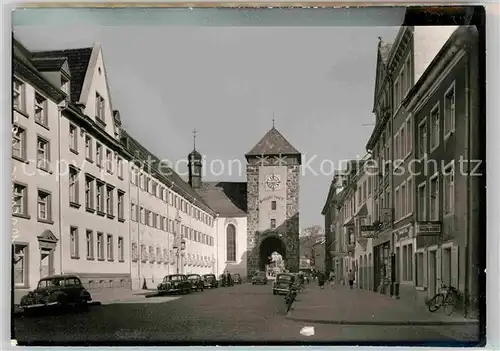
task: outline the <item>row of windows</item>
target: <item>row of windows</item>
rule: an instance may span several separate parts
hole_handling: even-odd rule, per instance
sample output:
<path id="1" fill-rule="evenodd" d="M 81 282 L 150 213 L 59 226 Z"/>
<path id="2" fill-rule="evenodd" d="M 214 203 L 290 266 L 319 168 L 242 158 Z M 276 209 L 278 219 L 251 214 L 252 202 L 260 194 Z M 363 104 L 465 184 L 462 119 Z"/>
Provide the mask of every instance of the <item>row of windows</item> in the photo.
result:
<path id="1" fill-rule="evenodd" d="M 417 157 L 421 159 L 428 153 L 428 147 L 430 147 L 430 152 L 432 152 L 440 145 L 441 135 L 440 130 L 441 124 L 440 101 L 438 101 L 431 110 L 429 117 L 425 117 L 419 122 L 418 129 L 418 138 L 419 142 L 418 149 L 418 153 Z M 444 130 L 443 137 L 445 140 L 455 131 L 455 85 L 454 81 L 444 94 L 444 99 L 443 103 L 444 107 L 444 115 L 443 126 Z"/>
<path id="2" fill-rule="evenodd" d="M 214 222 L 211 216 L 203 212 L 178 195 L 170 191 L 158 182 L 141 172 L 138 168 L 132 167 L 131 172 L 131 183 L 139 187 L 143 190 L 174 207 L 200 221 L 207 225 L 212 226 Z"/>
<path id="3" fill-rule="evenodd" d="M 14 182 L 13 185 L 13 215 L 18 216 L 29 217 L 29 212 L 28 205 L 29 207 L 28 196 L 28 189 L 27 185 Z M 37 217 L 38 221 L 52 224 L 53 220 L 52 201 L 53 201 L 51 192 L 47 190 L 37 189 Z"/>
<path id="4" fill-rule="evenodd" d="M 119 189 L 115 189 L 113 185 L 104 182 L 89 174 L 85 174 L 85 208 L 87 212 L 92 212 L 96 211 L 98 215 L 102 216 L 106 215 L 112 220 L 115 216 L 115 208 L 114 195 L 116 190 L 117 203 L 116 208 L 119 221 L 124 221 L 125 205 L 125 192 Z M 78 208 L 80 207 L 79 191 L 80 171 L 74 167 L 70 167 L 69 172 L 69 196 L 70 206 Z"/>
<path id="5" fill-rule="evenodd" d="M 166 264 L 175 262 L 177 256 L 174 250 L 163 247 L 160 245 L 149 245 L 149 246 L 142 244 L 140 246 L 140 252 L 138 249 L 138 244 L 134 242 L 132 244 L 132 261 L 136 262 L 140 260 L 141 262 L 158 263 L 158 264 L 162 263 Z M 210 259 L 208 256 L 204 256 L 199 254 L 194 254 L 188 253 L 186 256 L 186 260 L 191 261 L 195 260 L 202 261 L 206 264 L 210 263 L 214 259 Z"/>
<path id="6" fill-rule="evenodd" d="M 168 232 L 175 233 L 175 221 L 145 208 L 132 203 L 131 206 L 131 220 L 136 222 L 138 221 L 142 224 Z M 189 240 L 195 241 L 210 246 L 214 246 L 214 241 L 213 237 L 188 227 L 188 226 L 181 224 L 180 227 L 181 235 Z"/>
<path id="7" fill-rule="evenodd" d="M 23 161 L 27 161 L 27 129 L 15 124 L 12 129 L 12 153 L 13 157 L 19 160 Z M 37 134 L 36 153 L 36 168 L 48 172 L 50 171 L 51 162 L 50 147 L 50 140 L 43 136 Z"/>
<path id="8" fill-rule="evenodd" d="M 110 174 L 116 173 L 119 179 L 123 180 L 123 162 L 124 164 L 122 157 L 105 147 L 97 141 L 94 142 L 93 137 L 86 132 L 84 136 L 85 146 L 85 160 L 93 164 L 94 160 L 99 168 L 104 168 Z M 69 129 L 70 150 L 75 153 L 79 153 L 79 143 L 80 139 L 77 126 L 70 124 Z M 94 144 L 95 146 L 95 154 L 94 151 Z"/>
<path id="9" fill-rule="evenodd" d="M 395 190 L 395 213 L 394 213 L 396 221 L 405 218 L 413 213 L 413 197 L 415 191 L 413 188 L 413 179 L 410 177 L 405 181 L 400 184 Z"/>
<path id="10" fill-rule="evenodd" d="M 26 114 L 30 115 L 33 113 L 35 122 L 40 125 L 48 129 L 49 128 L 48 113 L 48 102 L 47 98 L 40 93 L 35 90 L 35 96 L 32 107 L 31 111 L 28 110 L 25 87 L 26 88 L 25 84 L 18 78 L 13 78 L 13 108 Z M 63 87 L 65 86 L 63 83 Z"/>
<path id="11" fill-rule="evenodd" d="M 104 260 L 113 261 L 115 258 L 115 244 L 117 248 L 117 257 L 118 261 L 123 262 L 125 249 L 124 244 L 124 237 L 118 236 L 115 243 L 115 238 L 112 234 L 105 234 L 102 232 L 97 231 L 94 236 L 94 230 L 87 229 L 85 232 L 86 254 L 87 260 L 93 260 L 96 258 L 101 261 Z M 79 228 L 75 226 L 70 226 L 70 255 L 72 259 L 80 259 L 80 243 Z"/>

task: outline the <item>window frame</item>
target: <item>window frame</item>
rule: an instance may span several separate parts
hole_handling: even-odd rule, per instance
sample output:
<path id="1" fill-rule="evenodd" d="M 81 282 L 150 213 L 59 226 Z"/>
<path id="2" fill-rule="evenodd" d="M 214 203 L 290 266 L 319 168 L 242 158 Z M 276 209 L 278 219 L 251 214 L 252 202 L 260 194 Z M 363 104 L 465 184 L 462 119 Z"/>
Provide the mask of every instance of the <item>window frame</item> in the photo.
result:
<path id="1" fill-rule="evenodd" d="M 444 110 L 443 114 L 444 119 L 443 124 L 444 140 L 446 140 L 455 132 L 456 118 L 456 85 L 454 80 L 445 92 L 444 95 Z M 452 107 L 453 105 L 451 116 L 449 121 L 448 119 L 447 108 L 448 96 L 453 91 L 453 102 Z M 450 126 L 447 125 L 447 122 L 450 123 Z M 449 127 L 449 130 L 446 128 Z"/>
<path id="2" fill-rule="evenodd" d="M 38 222 L 53 224 L 52 213 L 52 193 L 49 191 L 44 189 L 38 188 L 37 191 L 37 218 Z M 41 194 L 45 196 L 46 198 L 46 204 L 45 202 L 46 210 L 46 218 L 42 218 L 40 215 L 40 196 Z"/>
<path id="3" fill-rule="evenodd" d="M 429 220 L 432 221 L 439 221 L 440 215 L 439 217 L 440 211 L 440 181 L 439 172 L 437 172 L 429 178 Z M 436 205 L 435 203 L 434 213 L 431 213 L 432 207 L 431 202 L 433 201 L 432 198 L 432 183 L 435 179 L 436 183 L 436 191 L 437 193 L 435 197 Z"/>
<path id="4" fill-rule="evenodd" d="M 34 99 L 33 101 L 34 105 L 33 109 L 34 113 L 34 119 L 35 123 L 43 127 L 48 129 L 49 126 L 48 121 L 48 99 L 44 95 L 39 92 L 35 90 Z M 42 109 L 41 118 L 37 116 L 37 108 L 38 108 Z"/>
<path id="5" fill-rule="evenodd" d="M 427 186 L 427 180 L 425 180 L 419 184 L 418 185 L 417 190 L 418 188 L 417 194 L 418 192 L 417 211 L 417 221 L 427 221 L 428 215 L 428 203 L 429 199 L 428 192 L 429 190 Z M 424 189 L 421 194 L 424 194 L 424 198 L 423 202 L 421 201 L 420 196 L 421 192 L 421 188 L 425 188 Z M 421 206 L 423 206 L 423 215 L 422 217 Z"/>
<path id="6" fill-rule="evenodd" d="M 69 147 L 70 151 L 74 152 L 74 153 L 78 154 L 78 127 L 72 123 L 69 123 Z M 74 137 L 72 140 L 72 130 L 74 133 Z"/>
<path id="7" fill-rule="evenodd" d="M 429 143 L 429 130 L 427 120 L 428 120 L 426 115 L 419 123 L 418 126 L 418 142 L 419 140 L 418 149 L 418 159 L 421 160 L 425 158 L 427 156 L 429 148 L 428 149 Z M 424 129 L 425 131 L 425 144 L 424 149 L 423 151 L 422 148 L 422 136 L 421 132 L 424 125 L 423 131 Z"/>
<path id="8" fill-rule="evenodd" d="M 430 153 L 434 152 L 439 146 L 440 145 L 441 119 L 440 103 L 438 100 L 435 105 L 431 108 L 429 115 L 431 123 L 430 126 L 430 134 L 431 138 L 430 149 Z M 435 125 L 435 121 L 434 114 L 437 110 L 437 119 L 438 119 L 436 135 L 435 133 L 434 135 L 433 128 Z M 434 146 L 433 142 L 435 142 Z"/>
<path id="9" fill-rule="evenodd" d="M 49 139 L 41 135 L 37 134 L 37 138 L 36 151 L 37 149 L 36 158 L 36 166 L 37 168 L 46 172 L 50 172 L 51 160 L 50 145 L 51 147 L 50 141 Z M 39 158 L 39 152 L 43 150 L 43 158 Z M 45 150 L 44 148 L 39 146 L 40 142 L 43 145 L 45 145 Z"/>
<path id="10" fill-rule="evenodd" d="M 73 259 L 79 259 L 79 231 L 77 226 L 70 226 L 70 258 Z"/>
<path id="11" fill-rule="evenodd" d="M 443 167 L 443 181 L 442 179 L 443 185 L 443 217 L 447 217 L 455 215 L 455 181 L 456 175 L 454 159 L 447 164 L 447 165 Z M 451 180 L 450 184 L 447 184 L 447 178 L 451 176 Z M 449 212 L 447 212 L 447 205 L 451 205 L 451 208 Z M 449 189 L 447 188 L 451 185 L 452 191 L 448 194 Z M 450 174 L 446 172 L 452 169 L 452 173 Z"/>
<path id="12" fill-rule="evenodd" d="M 236 234 L 237 230 L 236 225 L 232 223 L 228 223 L 226 227 L 226 262 L 236 262 L 237 248 L 237 244 L 236 240 L 237 238 Z M 231 229 L 235 231 L 230 232 L 229 233 L 229 228 L 233 228 Z"/>
<path id="13" fill-rule="evenodd" d="M 25 162 L 27 161 L 27 130 L 25 127 L 18 124 L 14 123 L 12 129 L 12 157 L 20 161 Z M 20 155 L 16 155 L 14 151 L 14 140 L 18 140 L 19 138 L 20 151 Z M 17 135 L 18 133 L 19 131 L 19 136 Z"/>

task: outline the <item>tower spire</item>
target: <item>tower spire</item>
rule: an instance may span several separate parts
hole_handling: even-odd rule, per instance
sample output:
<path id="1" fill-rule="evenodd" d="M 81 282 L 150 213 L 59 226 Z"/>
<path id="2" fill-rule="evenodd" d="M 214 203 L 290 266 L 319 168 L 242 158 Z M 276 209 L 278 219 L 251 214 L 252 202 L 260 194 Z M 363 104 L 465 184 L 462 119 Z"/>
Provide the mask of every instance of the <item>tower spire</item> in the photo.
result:
<path id="1" fill-rule="evenodd" d="M 273 112 L 272 127 L 275 128 L 275 113 L 273 110 Z"/>
<path id="2" fill-rule="evenodd" d="M 192 133 L 193 133 L 193 145 L 195 151 L 196 149 L 196 137 L 198 133 L 195 128 Z"/>

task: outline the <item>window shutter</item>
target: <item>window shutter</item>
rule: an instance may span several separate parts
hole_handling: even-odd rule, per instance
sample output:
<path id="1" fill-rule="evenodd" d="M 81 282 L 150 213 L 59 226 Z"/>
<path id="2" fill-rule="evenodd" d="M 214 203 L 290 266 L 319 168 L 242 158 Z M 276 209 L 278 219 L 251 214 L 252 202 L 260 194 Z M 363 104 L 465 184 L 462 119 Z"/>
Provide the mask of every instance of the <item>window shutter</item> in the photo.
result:
<path id="1" fill-rule="evenodd" d="M 459 265 L 458 246 L 453 245 L 451 249 L 451 278 L 450 282 L 451 286 L 457 288 L 458 290 L 458 279 Z"/>
<path id="2" fill-rule="evenodd" d="M 436 291 L 439 291 L 441 287 L 442 281 L 442 250 L 440 247 L 437 251 L 436 249 Z"/>
<path id="3" fill-rule="evenodd" d="M 418 273 L 422 274 L 422 277 L 423 287 L 427 288 L 428 286 L 428 252 L 426 251 L 424 251 L 423 256 L 423 271 Z"/>

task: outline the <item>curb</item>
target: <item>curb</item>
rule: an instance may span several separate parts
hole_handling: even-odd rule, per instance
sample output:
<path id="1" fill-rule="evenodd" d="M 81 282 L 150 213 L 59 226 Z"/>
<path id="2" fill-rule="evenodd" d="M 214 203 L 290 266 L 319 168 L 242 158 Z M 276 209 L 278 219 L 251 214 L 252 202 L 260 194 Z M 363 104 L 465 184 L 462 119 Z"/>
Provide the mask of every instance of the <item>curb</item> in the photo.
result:
<path id="1" fill-rule="evenodd" d="M 340 325 L 375 325 L 398 326 L 414 326 L 418 325 L 422 326 L 445 325 L 476 325 L 480 322 L 476 320 L 466 321 L 410 321 L 406 320 L 400 321 L 378 321 L 374 320 L 372 321 L 362 320 L 358 321 L 354 320 L 319 320 L 304 318 L 292 317 L 291 311 L 287 314 L 286 318 L 290 320 L 302 322 L 321 324 Z"/>

